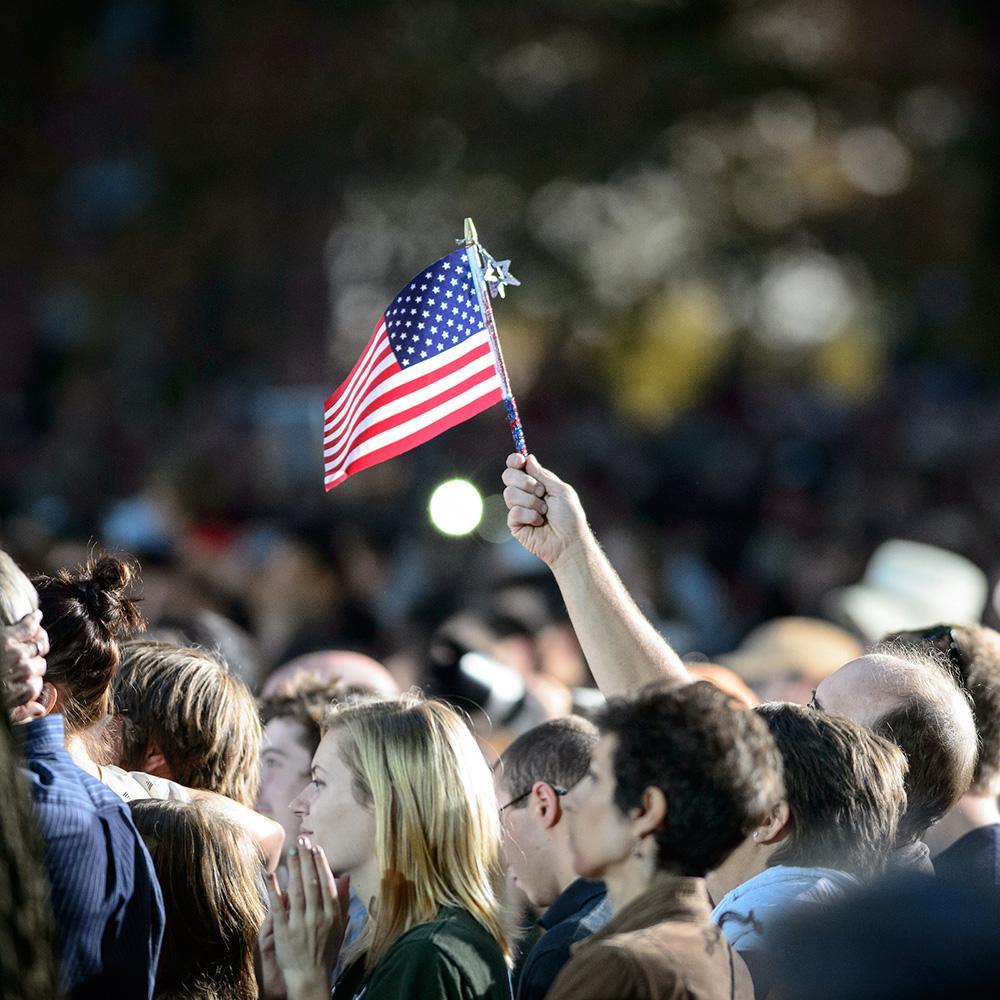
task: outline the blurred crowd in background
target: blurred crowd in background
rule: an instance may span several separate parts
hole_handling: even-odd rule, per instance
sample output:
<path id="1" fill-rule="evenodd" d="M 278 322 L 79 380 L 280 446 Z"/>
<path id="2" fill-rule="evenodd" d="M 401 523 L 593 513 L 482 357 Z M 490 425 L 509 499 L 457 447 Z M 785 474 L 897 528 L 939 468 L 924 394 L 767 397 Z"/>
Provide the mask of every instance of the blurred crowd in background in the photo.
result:
<path id="1" fill-rule="evenodd" d="M 236 8 L 168 0 L 16 5 L 10 13 L 0 128 L 4 146 L 0 398 L 0 541 L 29 572 L 75 564 L 96 544 L 136 556 L 143 566 L 145 613 L 151 622 L 207 620 L 242 643 L 252 682 L 302 652 L 333 647 L 375 655 L 405 684 L 448 672 L 469 648 L 573 688 L 588 683 L 586 669 L 544 568 L 509 539 L 499 477 L 511 443 L 499 408 L 324 495 L 321 472 L 321 402 L 348 373 L 381 311 L 411 273 L 450 250 L 466 215 L 522 282 L 495 310 L 530 449 L 579 489 L 598 534 L 630 590 L 682 654 L 721 661 L 759 624 L 782 616 L 836 617 L 864 639 L 925 620 L 860 622 L 837 593 L 860 580 L 880 543 L 901 537 L 963 556 L 974 616 L 998 624 L 989 591 L 1000 573 L 1000 352 L 996 348 L 996 73 L 986 5 L 882 0 L 747 0 L 716 3 L 593 0 L 534 4 L 247 2 Z M 486 495 L 479 530 L 458 540 L 438 534 L 425 510 L 434 485 L 460 474 Z M 899 599 L 906 555 L 869 584 Z"/>

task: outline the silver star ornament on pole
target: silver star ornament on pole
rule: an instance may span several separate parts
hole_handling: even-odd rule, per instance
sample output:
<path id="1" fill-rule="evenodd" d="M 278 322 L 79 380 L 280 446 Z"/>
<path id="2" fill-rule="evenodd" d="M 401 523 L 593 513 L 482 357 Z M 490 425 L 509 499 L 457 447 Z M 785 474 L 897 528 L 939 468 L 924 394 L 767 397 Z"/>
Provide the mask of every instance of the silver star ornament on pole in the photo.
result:
<path id="1" fill-rule="evenodd" d="M 500 298 L 505 298 L 505 286 L 520 286 L 520 281 L 510 274 L 509 269 L 511 262 L 510 260 L 497 261 L 485 252 L 487 266 L 484 272 L 484 279 L 488 285 L 491 294 L 494 298 L 499 294 Z"/>

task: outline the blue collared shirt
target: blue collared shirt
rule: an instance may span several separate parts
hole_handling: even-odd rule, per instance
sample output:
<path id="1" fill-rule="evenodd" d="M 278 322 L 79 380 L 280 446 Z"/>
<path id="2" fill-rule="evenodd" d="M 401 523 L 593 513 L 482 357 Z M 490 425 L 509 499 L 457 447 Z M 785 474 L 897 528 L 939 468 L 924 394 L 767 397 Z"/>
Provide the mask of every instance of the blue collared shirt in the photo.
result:
<path id="1" fill-rule="evenodd" d="M 561 893 L 538 921 L 544 932 L 526 957 L 518 980 L 516 994 L 517 1000 L 542 1000 L 569 958 L 571 946 L 602 928 L 612 917 L 611 905 L 603 882 L 577 879 Z"/>
<path id="2" fill-rule="evenodd" d="M 163 902 L 151 860 L 121 797 L 74 764 L 64 746 L 63 716 L 54 714 L 16 728 L 33 801 L 35 818 L 42 838 L 50 886 L 63 988 L 71 998 L 152 997 L 164 924 Z"/>
<path id="3" fill-rule="evenodd" d="M 774 865 L 728 892 L 712 911 L 712 919 L 721 928 L 733 949 L 740 952 L 765 950 L 771 940 L 774 926 L 798 907 L 808 908 L 834 902 L 859 886 L 859 880 L 851 874 L 827 868 Z"/>

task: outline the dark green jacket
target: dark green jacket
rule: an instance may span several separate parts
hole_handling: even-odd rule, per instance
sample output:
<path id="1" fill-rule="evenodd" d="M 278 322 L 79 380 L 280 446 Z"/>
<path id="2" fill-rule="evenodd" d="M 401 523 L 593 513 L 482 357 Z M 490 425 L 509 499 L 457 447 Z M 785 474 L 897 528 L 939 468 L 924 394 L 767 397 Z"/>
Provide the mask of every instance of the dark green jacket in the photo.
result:
<path id="1" fill-rule="evenodd" d="M 367 977 L 361 958 L 346 969 L 335 985 L 334 1000 L 511 1000 L 511 990 L 509 973 L 498 943 L 466 910 L 448 907 L 442 909 L 434 921 L 418 925 L 400 937 Z"/>

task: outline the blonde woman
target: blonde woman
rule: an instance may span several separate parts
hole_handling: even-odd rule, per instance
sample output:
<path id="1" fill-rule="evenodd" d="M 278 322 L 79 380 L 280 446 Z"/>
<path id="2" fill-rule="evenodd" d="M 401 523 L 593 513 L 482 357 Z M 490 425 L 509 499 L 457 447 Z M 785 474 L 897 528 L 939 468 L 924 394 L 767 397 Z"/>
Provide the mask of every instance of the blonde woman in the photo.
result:
<path id="1" fill-rule="evenodd" d="M 289 890 L 282 896 L 274 879 L 270 887 L 275 952 L 290 1000 L 326 1000 L 330 995 L 330 972 L 337 960 L 346 923 L 348 881 L 369 911 L 369 922 L 344 959 L 345 970 L 335 983 L 335 998 L 457 1000 L 510 1000 L 509 947 L 502 924 L 498 889 L 502 883 L 501 832 L 491 774 L 469 730 L 455 711 L 443 703 L 406 694 L 398 699 L 334 707 L 312 763 L 312 781 L 293 804 L 303 833 L 289 857 Z"/>

